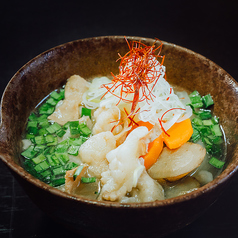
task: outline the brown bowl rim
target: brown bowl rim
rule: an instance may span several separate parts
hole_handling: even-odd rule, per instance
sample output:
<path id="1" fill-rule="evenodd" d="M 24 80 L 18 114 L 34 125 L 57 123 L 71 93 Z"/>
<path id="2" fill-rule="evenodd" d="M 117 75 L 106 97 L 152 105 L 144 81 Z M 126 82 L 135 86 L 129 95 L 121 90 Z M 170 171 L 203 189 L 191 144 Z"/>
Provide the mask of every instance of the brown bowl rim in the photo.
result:
<path id="1" fill-rule="evenodd" d="M 82 203 L 105 207 L 112 207 L 117 208 L 117 207 L 129 209 L 138 208 L 144 208 L 163 207 L 178 203 L 185 202 L 188 200 L 195 199 L 203 194 L 213 190 L 217 188 L 221 184 L 228 180 L 237 172 L 238 168 L 238 158 L 231 164 L 226 167 L 219 176 L 218 176 L 212 181 L 196 190 L 184 195 L 159 201 L 138 203 L 124 203 L 105 201 L 99 201 L 85 198 L 75 195 L 71 195 L 56 188 L 50 186 L 34 177 L 30 174 L 22 167 L 14 162 L 10 157 L 10 155 L 4 154 L 0 155 L 0 157 L 7 166 L 13 171 L 20 176 L 39 188 L 44 190 L 54 195 L 70 200 L 77 201 Z M 133 36 L 109 35 L 111 36 L 101 36 L 79 39 L 64 43 L 51 48 L 41 53 L 33 58 L 21 67 L 12 77 L 5 88 L 1 99 L 0 112 L 0 117 L 1 121 L 0 128 L 0 133 L 3 126 L 3 119 L 5 116 L 5 112 L 2 112 L 2 102 L 4 101 L 4 97 L 5 93 L 9 86 L 14 80 L 18 74 L 20 74 L 22 70 L 26 68 L 32 63 L 41 57 L 57 49 L 76 43 L 80 41 L 88 41 L 106 38 L 115 39 L 121 39 L 125 37 L 129 40 L 155 41 L 154 39 L 145 37 Z M 238 84 L 229 73 L 212 61 L 204 56 L 191 50 L 181 46 L 171 43 L 165 41 L 161 41 L 166 45 L 173 47 L 175 47 L 181 51 L 186 51 L 187 53 L 196 55 L 200 59 L 209 61 L 212 65 L 220 69 L 222 73 L 229 77 L 229 83 L 237 89 L 238 88 Z"/>

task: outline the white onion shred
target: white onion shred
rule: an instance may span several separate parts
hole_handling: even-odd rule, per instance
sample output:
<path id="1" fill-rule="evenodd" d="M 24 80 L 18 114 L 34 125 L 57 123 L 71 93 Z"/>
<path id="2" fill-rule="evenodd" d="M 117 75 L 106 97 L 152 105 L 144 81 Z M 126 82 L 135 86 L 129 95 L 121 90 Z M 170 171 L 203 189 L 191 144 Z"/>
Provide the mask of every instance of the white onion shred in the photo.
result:
<path id="1" fill-rule="evenodd" d="M 138 118 L 143 121 L 147 121 L 154 125 L 160 118 L 163 128 L 167 131 L 175 122 L 180 122 L 188 118 L 192 115 L 192 110 L 190 106 L 186 106 L 190 103 L 189 97 L 186 92 L 180 92 L 177 94 L 175 94 L 173 89 L 164 77 L 165 75 L 165 66 L 158 63 L 153 71 L 151 71 L 149 77 L 157 77 L 156 83 L 149 84 L 148 89 L 144 89 L 147 94 L 149 89 L 153 95 L 151 100 L 144 100 L 138 103 L 137 108 L 140 108 Z M 94 78 L 88 90 L 83 97 L 83 103 L 87 108 L 94 109 L 98 107 L 104 107 L 109 108 L 116 105 L 123 111 L 124 107 L 128 109 L 128 101 L 132 101 L 133 97 L 133 94 L 126 95 L 122 93 L 122 100 L 108 92 L 101 84 L 106 84 L 112 81 L 106 77 L 102 77 L 100 78 Z M 114 92 L 114 94 L 119 96 L 121 92 L 121 85 Z M 150 60 L 153 61 L 158 61 L 155 57 Z M 140 99 L 142 96 L 142 91 L 140 91 Z"/>

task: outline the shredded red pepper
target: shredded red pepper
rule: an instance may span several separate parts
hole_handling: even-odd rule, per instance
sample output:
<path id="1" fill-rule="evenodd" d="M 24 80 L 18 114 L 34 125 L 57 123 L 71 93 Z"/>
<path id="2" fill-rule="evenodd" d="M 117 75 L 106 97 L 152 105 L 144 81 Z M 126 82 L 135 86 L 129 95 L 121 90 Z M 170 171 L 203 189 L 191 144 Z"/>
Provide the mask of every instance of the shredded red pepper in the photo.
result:
<path id="1" fill-rule="evenodd" d="M 119 99 L 117 105 L 122 101 L 129 103 L 132 103 L 131 110 L 127 117 L 129 118 L 136 114 L 136 108 L 139 102 L 146 100 L 147 102 L 151 100 L 155 97 L 152 92 L 153 88 L 149 89 L 148 85 L 154 83 L 154 86 L 162 73 L 156 69 L 163 64 L 164 60 L 164 56 L 160 56 L 161 51 L 163 43 L 160 41 L 161 44 L 157 47 L 155 46 L 156 40 L 152 46 L 147 46 L 141 42 L 136 41 L 132 41 L 131 46 L 126 38 L 125 38 L 129 48 L 129 52 L 126 53 L 123 57 L 119 54 L 120 58 L 117 60 L 121 60 L 119 68 L 119 74 L 116 76 L 112 73 L 113 78 L 112 82 L 107 84 L 103 84 L 102 87 L 106 88 L 107 92 L 101 97 L 103 98 L 108 92 L 115 96 Z M 115 90 L 120 87 L 120 95 L 115 94 Z M 128 95 L 132 94 L 134 99 L 128 99 Z M 161 63 L 157 60 L 154 59 L 163 58 Z M 159 51 L 158 54 L 154 52 Z"/>
<path id="2" fill-rule="evenodd" d="M 158 120 L 160 124 L 161 128 L 166 135 L 170 137 L 171 136 L 167 133 L 162 124 L 163 121 L 164 123 L 163 118 L 168 112 L 173 110 L 177 110 L 177 109 L 186 111 L 186 109 L 182 108 L 172 108 L 170 109 L 163 113 L 163 114 L 160 119 L 159 117 Z"/>

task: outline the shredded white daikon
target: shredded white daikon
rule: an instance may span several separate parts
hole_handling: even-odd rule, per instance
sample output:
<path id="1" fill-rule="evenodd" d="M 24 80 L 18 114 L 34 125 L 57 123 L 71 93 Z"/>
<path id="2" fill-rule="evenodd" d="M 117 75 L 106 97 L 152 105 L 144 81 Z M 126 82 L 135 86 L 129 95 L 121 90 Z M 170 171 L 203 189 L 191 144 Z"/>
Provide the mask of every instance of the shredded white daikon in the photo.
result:
<path id="1" fill-rule="evenodd" d="M 190 103 L 188 95 L 184 92 L 175 94 L 172 87 L 165 78 L 165 67 L 159 63 L 155 57 L 149 60 L 158 62 L 148 75 L 148 77 L 156 77 L 156 80 L 152 83 L 148 85 L 148 88 L 143 88 L 144 92 L 140 88 L 140 100 L 143 96 L 143 94 L 147 94 L 151 92 L 151 97 L 147 100 L 142 100 L 138 102 L 137 109 L 141 108 L 140 109 L 138 115 L 139 120 L 151 122 L 149 123 L 153 124 L 158 123 L 159 119 L 165 131 L 167 131 L 175 122 L 180 122 L 188 118 L 192 115 L 192 109 L 186 105 Z M 113 106 L 118 106 L 122 111 L 125 108 L 130 110 L 133 98 L 133 93 L 129 94 L 121 93 L 122 86 L 115 87 L 112 95 L 109 91 L 108 93 L 106 88 L 101 85 L 111 83 L 111 80 L 106 77 L 102 77 L 100 78 L 94 78 L 88 90 L 83 97 L 83 103 L 87 108 L 94 109 L 98 107 L 102 107 L 109 108 Z M 131 67 L 129 64 L 127 67 Z"/>

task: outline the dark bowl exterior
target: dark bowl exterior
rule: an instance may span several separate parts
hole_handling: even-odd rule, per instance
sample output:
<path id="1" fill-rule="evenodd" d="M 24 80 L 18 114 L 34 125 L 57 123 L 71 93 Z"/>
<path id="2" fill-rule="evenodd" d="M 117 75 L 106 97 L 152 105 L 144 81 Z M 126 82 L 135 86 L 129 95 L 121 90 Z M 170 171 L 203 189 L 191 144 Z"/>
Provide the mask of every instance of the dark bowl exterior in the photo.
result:
<path id="1" fill-rule="evenodd" d="M 67 78 L 74 74 L 78 74 L 87 79 L 100 75 L 110 75 L 111 72 L 118 74 L 117 52 L 122 55 L 128 51 L 128 47 L 123 36 L 109 36 L 85 39 L 67 43 L 49 50 L 36 57 L 25 65 L 13 76 L 4 93 L 1 104 L 1 114 L 0 157 L 6 164 L 32 200 L 45 212 L 54 219 L 72 230 L 90 237 L 161 237 L 190 223 L 210 206 L 223 191 L 233 174 L 237 172 L 238 162 L 238 130 L 237 126 L 238 118 L 238 86 L 234 79 L 226 72 L 214 63 L 202 56 L 184 48 L 164 42 L 162 53 L 165 57 L 165 63 L 167 74 L 167 79 L 170 83 L 181 86 L 190 91 L 197 90 L 202 94 L 211 94 L 215 102 L 214 112 L 218 116 L 227 137 L 228 144 L 226 169 L 215 180 L 192 193 L 175 198 L 150 203 L 130 204 L 124 204 L 87 200 L 80 197 L 72 196 L 49 186 L 31 176 L 21 166 L 21 136 L 30 113 L 41 100 L 53 90 L 65 84 Z M 150 45 L 154 43 L 153 39 L 137 37 L 127 37 L 128 40 L 139 40 Z"/>

